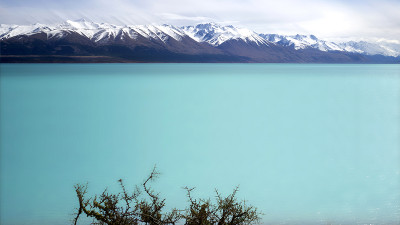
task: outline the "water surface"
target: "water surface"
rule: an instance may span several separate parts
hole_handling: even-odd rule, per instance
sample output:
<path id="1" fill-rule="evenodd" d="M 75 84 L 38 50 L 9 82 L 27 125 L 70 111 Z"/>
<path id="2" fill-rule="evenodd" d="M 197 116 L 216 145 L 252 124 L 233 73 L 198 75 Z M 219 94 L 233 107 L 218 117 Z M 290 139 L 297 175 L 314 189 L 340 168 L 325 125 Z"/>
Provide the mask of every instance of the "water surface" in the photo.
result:
<path id="1" fill-rule="evenodd" d="M 183 186 L 196 187 L 195 197 L 212 197 L 215 188 L 228 195 L 236 185 L 240 185 L 239 197 L 258 207 L 264 213 L 263 220 L 269 224 L 400 224 L 400 65 L 249 64 L 0 64 L 0 81 L 1 219 L 0 223 L 5 225 L 26 224 L 70 224 L 74 207 L 78 206 L 73 187 L 77 183 L 89 182 L 89 193 L 99 193 L 107 186 L 111 191 L 118 190 L 116 181 L 122 177 L 129 187 L 142 182 L 155 163 L 163 175 L 152 185 L 167 199 L 168 207 L 183 207 L 187 205 Z"/>

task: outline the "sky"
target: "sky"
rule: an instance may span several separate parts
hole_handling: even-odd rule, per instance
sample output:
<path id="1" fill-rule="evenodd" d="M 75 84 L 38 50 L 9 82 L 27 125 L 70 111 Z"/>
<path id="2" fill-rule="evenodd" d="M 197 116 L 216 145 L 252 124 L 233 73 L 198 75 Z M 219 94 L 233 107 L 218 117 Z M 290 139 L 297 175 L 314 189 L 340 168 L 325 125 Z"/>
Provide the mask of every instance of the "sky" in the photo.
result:
<path id="1" fill-rule="evenodd" d="M 312 34 L 325 38 L 382 38 L 392 40 L 400 40 L 400 0 L 353 0 L 349 1 L 343 0 L 281 0 L 277 1 L 265 0 L 170 0 L 85 0 L 3 0 L 0 4 L 0 23 L 13 24 L 52 23 L 64 21 L 68 19 L 76 19 L 85 18 L 97 22 L 104 22 L 116 24 L 154 24 L 191 25 L 204 22 L 214 22 L 246 27 L 260 33 L 300 34 Z"/>

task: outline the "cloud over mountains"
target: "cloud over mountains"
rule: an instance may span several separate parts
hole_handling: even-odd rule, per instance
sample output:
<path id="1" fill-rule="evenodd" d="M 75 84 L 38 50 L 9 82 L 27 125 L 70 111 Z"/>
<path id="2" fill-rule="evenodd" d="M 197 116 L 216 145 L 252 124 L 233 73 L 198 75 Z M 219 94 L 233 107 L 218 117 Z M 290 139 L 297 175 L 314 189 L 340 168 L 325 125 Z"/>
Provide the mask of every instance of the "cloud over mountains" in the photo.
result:
<path id="1" fill-rule="evenodd" d="M 393 40 L 400 40 L 400 2 L 393 0 L 357 0 L 353 1 L 335 0 L 324 1 L 320 0 L 308 0 L 304 1 L 290 0 L 271 1 L 255 0 L 223 0 L 219 1 L 205 0 L 201 1 L 195 0 L 182 1 L 178 0 L 155 0 L 151 1 L 137 0 L 117 0 L 113 1 L 97 0 L 80 1 L 76 0 L 62 0 L 58 1 L 48 0 L 5 0 L 0 3 L 0 22 L 8 24 L 22 24 L 60 22 L 70 18 L 79 18 L 84 17 L 96 21 L 102 21 L 117 24 L 138 24 L 165 23 L 182 26 L 209 21 L 247 27 L 259 33 L 267 33 L 294 34 L 298 33 L 313 34 L 323 38 L 383 38 Z"/>

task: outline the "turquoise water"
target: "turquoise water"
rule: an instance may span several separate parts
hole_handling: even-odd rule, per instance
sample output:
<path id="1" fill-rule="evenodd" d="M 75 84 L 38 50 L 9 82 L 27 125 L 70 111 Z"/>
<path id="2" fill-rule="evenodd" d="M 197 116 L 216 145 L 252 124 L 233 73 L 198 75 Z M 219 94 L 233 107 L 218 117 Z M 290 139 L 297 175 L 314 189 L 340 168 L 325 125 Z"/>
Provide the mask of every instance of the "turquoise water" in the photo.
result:
<path id="1" fill-rule="evenodd" d="M 153 185 L 167 200 L 168 207 L 186 207 L 184 186 L 196 187 L 195 197 L 211 197 L 215 188 L 228 195 L 236 185 L 240 185 L 239 197 L 258 207 L 264 214 L 263 221 L 268 224 L 400 224 L 400 65 L 244 64 L 0 64 L 1 198 L 1 225 L 30 224 L 70 224 L 74 207 L 78 206 L 73 187 L 77 183 L 89 182 L 89 192 L 98 194 L 107 186 L 111 191 L 119 190 L 116 181 L 122 177 L 129 188 L 141 182 L 156 164 L 162 175 Z"/>

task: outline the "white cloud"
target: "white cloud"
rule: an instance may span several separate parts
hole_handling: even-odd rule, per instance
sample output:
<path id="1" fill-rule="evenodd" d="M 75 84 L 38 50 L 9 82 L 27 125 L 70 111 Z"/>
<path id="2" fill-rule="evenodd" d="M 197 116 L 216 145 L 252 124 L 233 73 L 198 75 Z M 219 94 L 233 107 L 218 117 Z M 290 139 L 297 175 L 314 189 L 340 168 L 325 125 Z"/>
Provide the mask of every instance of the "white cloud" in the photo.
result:
<path id="1" fill-rule="evenodd" d="M 175 25 L 185 25 L 208 21 L 232 24 L 249 28 L 261 33 L 274 33 L 293 34 L 297 33 L 312 34 L 325 38 L 334 37 L 367 37 L 371 38 L 376 37 L 389 39 L 400 40 L 400 2 L 391 0 L 344 1 L 340 0 L 325 1 L 321 0 L 281 0 L 277 1 L 255 0 L 205 0 L 201 1 L 195 0 L 154 0 L 150 1 L 138 0 L 93 0 L 85 1 L 71 0 L 67 2 L 60 1 L 56 4 L 50 0 L 41 0 L 41 4 L 22 7 L 23 3 L 11 6 L 0 3 L 0 23 L 29 23 L 54 21 L 58 22 L 67 19 L 74 19 L 85 17 L 95 21 L 122 24 L 134 24 L 167 23 Z"/>
<path id="2" fill-rule="evenodd" d="M 214 20 L 214 19 L 210 17 L 194 16 L 185 16 L 177 14 L 171 13 L 160 13 L 159 15 L 166 23 L 171 22 L 175 24 L 184 25 L 190 25 L 194 23 L 211 22 L 215 21 Z"/>

